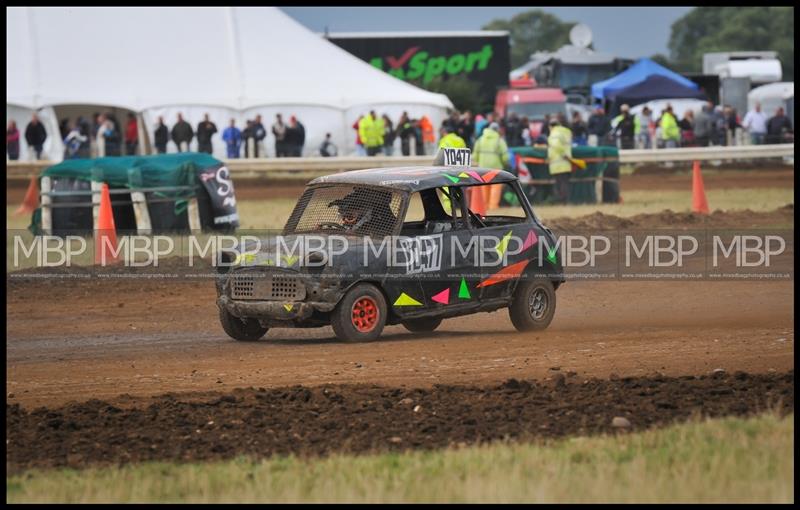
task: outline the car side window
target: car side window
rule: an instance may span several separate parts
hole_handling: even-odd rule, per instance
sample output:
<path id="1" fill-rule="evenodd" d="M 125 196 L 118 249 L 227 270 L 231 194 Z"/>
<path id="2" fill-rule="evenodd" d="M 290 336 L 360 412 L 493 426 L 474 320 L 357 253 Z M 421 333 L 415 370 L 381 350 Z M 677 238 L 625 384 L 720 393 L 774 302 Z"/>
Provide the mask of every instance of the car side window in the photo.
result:
<path id="1" fill-rule="evenodd" d="M 418 191 L 410 195 L 409 199 L 409 203 L 404 222 L 404 226 L 408 223 L 420 222 L 425 220 L 425 212 L 420 194 Z"/>
<path id="2" fill-rule="evenodd" d="M 462 194 L 459 188 L 455 187 L 440 188 L 423 190 L 411 194 L 407 211 L 402 230 L 402 235 L 424 235 L 444 232 L 467 228 L 464 222 L 461 208 Z"/>
<path id="3" fill-rule="evenodd" d="M 447 187 L 445 188 L 438 188 L 437 192 L 443 208 L 452 224 L 452 230 L 467 229 L 467 225 L 464 219 L 463 211 L 461 205 L 464 199 L 463 187 Z"/>
<path id="4" fill-rule="evenodd" d="M 484 209 L 486 213 L 477 218 L 470 213 L 470 224 L 475 228 L 480 228 L 526 222 L 529 218 L 523 205 L 523 198 L 509 182 L 500 184 L 473 186 L 469 187 L 468 208 L 473 213 L 480 213 Z M 481 193 L 480 197 L 475 195 Z M 483 202 L 483 209 L 480 203 Z"/>

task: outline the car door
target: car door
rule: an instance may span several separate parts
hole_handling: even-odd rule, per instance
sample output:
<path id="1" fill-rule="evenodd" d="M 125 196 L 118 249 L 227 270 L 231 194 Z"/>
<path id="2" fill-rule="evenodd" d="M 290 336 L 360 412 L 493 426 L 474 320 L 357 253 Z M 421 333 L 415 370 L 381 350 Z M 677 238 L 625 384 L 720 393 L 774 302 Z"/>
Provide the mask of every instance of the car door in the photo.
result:
<path id="1" fill-rule="evenodd" d="M 477 262 L 480 281 L 475 287 L 482 301 L 500 298 L 509 298 L 520 276 L 536 258 L 538 240 L 542 234 L 541 229 L 537 226 L 524 202 L 524 197 L 516 182 L 503 183 L 501 207 L 489 211 L 481 218 L 471 217 L 470 222 L 480 253 Z M 479 190 L 483 186 L 473 186 Z"/>
<path id="2" fill-rule="evenodd" d="M 428 202 L 431 206 L 426 212 L 427 227 L 420 243 L 428 249 L 427 259 L 429 263 L 428 270 L 419 272 L 419 278 L 425 299 L 426 309 L 436 314 L 446 315 L 455 312 L 455 308 L 466 308 L 475 303 L 475 291 L 480 275 L 475 272 L 468 247 L 472 236 L 468 223 L 464 220 L 463 200 L 461 188 L 455 187 L 439 188 L 427 194 Z"/>
<path id="3" fill-rule="evenodd" d="M 418 192 L 407 197 L 407 203 L 399 236 L 393 237 L 382 256 L 387 260 L 386 273 L 383 283 L 388 299 L 388 305 L 399 318 L 416 316 L 427 308 L 425 297 L 419 275 L 422 269 L 423 257 L 420 253 L 420 249 L 425 244 L 417 242 L 419 237 L 424 235 L 425 227 L 425 216 Z"/>

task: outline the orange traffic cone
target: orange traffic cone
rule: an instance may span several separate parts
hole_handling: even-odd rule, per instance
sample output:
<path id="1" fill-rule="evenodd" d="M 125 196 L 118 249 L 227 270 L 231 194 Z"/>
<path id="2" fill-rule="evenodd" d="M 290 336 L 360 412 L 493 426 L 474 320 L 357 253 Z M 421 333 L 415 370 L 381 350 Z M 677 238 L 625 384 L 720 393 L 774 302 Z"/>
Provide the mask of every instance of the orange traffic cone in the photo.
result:
<path id="1" fill-rule="evenodd" d="M 694 161 L 693 166 L 693 180 L 692 189 L 693 193 L 692 210 L 695 213 L 707 215 L 709 214 L 709 209 L 704 188 L 699 161 Z"/>
<path id="2" fill-rule="evenodd" d="M 502 185 L 494 184 L 485 187 L 489 189 L 489 197 L 486 205 L 488 210 L 493 210 L 499 208 L 502 195 Z"/>
<path id="3" fill-rule="evenodd" d="M 484 187 L 474 186 L 470 188 L 470 195 L 469 207 L 472 212 L 481 216 L 485 216 L 487 212 L 486 204 L 484 194 Z"/>
<path id="4" fill-rule="evenodd" d="M 14 213 L 15 216 L 27 213 L 31 213 L 39 206 L 39 200 L 38 177 L 32 177 L 23 201 L 19 208 Z"/>
<path id="5" fill-rule="evenodd" d="M 117 248 L 117 240 L 108 184 L 103 182 L 101 190 L 101 197 L 99 209 L 97 230 L 95 233 L 95 264 L 104 264 L 114 262 L 118 259 L 113 255 Z"/>

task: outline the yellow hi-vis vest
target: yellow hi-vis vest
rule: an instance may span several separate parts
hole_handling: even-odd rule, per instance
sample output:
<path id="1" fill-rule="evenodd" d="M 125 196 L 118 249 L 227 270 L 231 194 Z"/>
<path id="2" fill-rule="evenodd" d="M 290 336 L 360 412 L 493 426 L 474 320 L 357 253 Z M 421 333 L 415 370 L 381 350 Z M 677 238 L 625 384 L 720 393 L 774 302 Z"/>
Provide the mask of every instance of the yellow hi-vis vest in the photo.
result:
<path id="1" fill-rule="evenodd" d="M 449 133 L 440 140 L 439 148 L 466 148 L 466 143 L 461 137 L 454 133 Z M 441 198 L 442 206 L 447 214 L 451 214 L 451 202 L 447 195 L 442 195 Z M 445 193 L 449 193 L 449 187 L 443 187 Z"/>
<path id="2" fill-rule="evenodd" d="M 359 135 L 365 147 L 376 147 L 383 146 L 384 142 L 384 122 L 382 118 L 377 118 L 373 119 L 370 115 L 366 115 L 359 122 L 358 127 Z"/>
<path id="3" fill-rule="evenodd" d="M 454 133 L 449 133 L 440 140 L 439 148 L 466 148 L 466 143 L 461 137 Z"/>
<path id="4" fill-rule="evenodd" d="M 680 130 L 675 118 L 672 114 L 665 112 L 662 116 L 660 124 L 661 130 L 661 135 L 662 139 L 680 141 Z"/>
<path id="5" fill-rule="evenodd" d="M 571 130 L 563 126 L 555 126 L 550 129 L 550 133 L 548 139 L 548 150 L 549 172 L 553 175 L 570 172 L 573 164 L 569 160 L 572 156 L 571 150 L 572 136 Z"/>
<path id="6" fill-rule="evenodd" d="M 472 152 L 472 158 L 476 166 L 486 168 L 505 169 L 509 162 L 508 148 L 506 143 L 497 131 L 488 127 L 483 130 L 481 137 L 475 142 L 475 146 Z"/>

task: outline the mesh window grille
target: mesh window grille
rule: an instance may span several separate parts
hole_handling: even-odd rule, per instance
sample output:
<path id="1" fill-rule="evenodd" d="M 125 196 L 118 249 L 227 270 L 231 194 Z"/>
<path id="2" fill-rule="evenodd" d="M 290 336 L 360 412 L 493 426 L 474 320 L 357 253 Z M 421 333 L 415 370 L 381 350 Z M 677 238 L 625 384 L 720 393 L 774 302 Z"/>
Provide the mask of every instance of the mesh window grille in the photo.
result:
<path id="1" fill-rule="evenodd" d="M 307 188 L 299 200 L 284 229 L 284 235 L 311 233 L 350 234 L 377 237 L 392 235 L 401 218 L 402 192 L 382 188 L 358 185 L 345 185 L 337 184 L 318 186 Z"/>
<path id="2" fill-rule="evenodd" d="M 273 270 L 259 270 L 257 271 L 247 271 L 240 273 L 236 273 L 231 276 L 230 296 L 234 299 L 301 301 L 306 298 L 306 289 L 301 275 L 291 274 Z"/>

